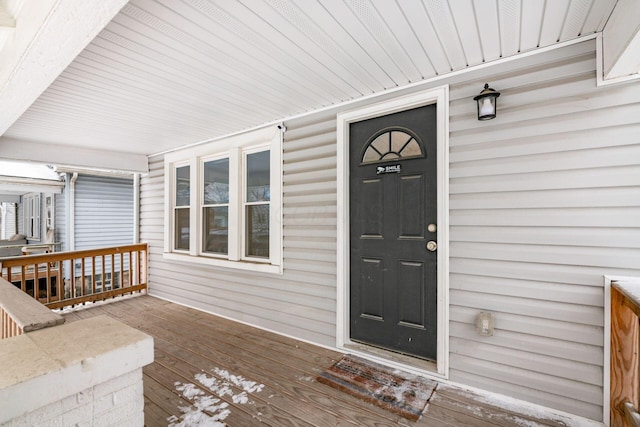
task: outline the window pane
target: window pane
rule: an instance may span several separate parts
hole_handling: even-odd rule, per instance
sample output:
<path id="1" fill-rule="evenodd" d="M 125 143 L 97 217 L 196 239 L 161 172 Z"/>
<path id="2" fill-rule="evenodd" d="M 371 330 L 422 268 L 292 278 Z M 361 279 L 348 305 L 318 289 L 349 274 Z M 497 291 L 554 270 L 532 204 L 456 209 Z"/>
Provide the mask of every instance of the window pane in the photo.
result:
<path id="1" fill-rule="evenodd" d="M 420 156 L 422 155 L 422 151 L 420 146 L 417 141 L 413 140 L 411 140 L 405 147 L 402 151 L 401 153 L 402 157 L 409 157 Z"/>
<path id="2" fill-rule="evenodd" d="M 175 210 L 175 249 L 189 250 L 190 222 L 190 208 L 180 208 Z"/>
<path id="3" fill-rule="evenodd" d="M 213 253 L 226 254 L 228 253 L 228 207 L 224 206 L 225 207 L 208 207 L 204 208 L 204 226 L 203 247 L 205 252 Z"/>
<path id="4" fill-rule="evenodd" d="M 398 131 L 391 131 L 391 151 L 396 153 L 400 153 L 407 143 L 412 139 L 411 135 L 404 132 Z"/>
<path id="5" fill-rule="evenodd" d="M 369 145 L 374 148 L 382 155 L 390 150 L 390 137 L 388 132 L 380 135 L 374 140 Z"/>
<path id="6" fill-rule="evenodd" d="M 247 230 L 246 241 L 247 251 L 246 256 L 269 258 L 269 204 L 263 205 L 250 205 L 246 206 Z"/>
<path id="7" fill-rule="evenodd" d="M 247 189 L 246 202 L 266 201 L 270 200 L 270 151 L 265 151 L 247 155 Z"/>
<path id="8" fill-rule="evenodd" d="M 229 203 L 229 159 L 227 158 L 204 163 L 204 204 L 214 204 Z"/>
<path id="9" fill-rule="evenodd" d="M 380 160 L 380 153 L 376 151 L 373 147 L 369 146 L 366 150 L 364 154 L 362 162 L 364 163 L 373 162 Z"/>
<path id="10" fill-rule="evenodd" d="M 176 206 L 189 206 L 190 200 L 190 166 L 184 166 L 176 168 Z"/>

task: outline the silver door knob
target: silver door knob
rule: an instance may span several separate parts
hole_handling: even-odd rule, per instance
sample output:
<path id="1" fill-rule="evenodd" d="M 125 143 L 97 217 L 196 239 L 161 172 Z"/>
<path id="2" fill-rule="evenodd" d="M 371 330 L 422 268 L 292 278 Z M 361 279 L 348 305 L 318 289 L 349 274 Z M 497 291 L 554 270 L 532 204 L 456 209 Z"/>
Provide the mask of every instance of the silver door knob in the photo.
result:
<path id="1" fill-rule="evenodd" d="M 429 251 L 433 252 L 436 251 L 437 247 L 437 243 L 434 241 L 428 241 L 426 245 L 426 249 Z"/>

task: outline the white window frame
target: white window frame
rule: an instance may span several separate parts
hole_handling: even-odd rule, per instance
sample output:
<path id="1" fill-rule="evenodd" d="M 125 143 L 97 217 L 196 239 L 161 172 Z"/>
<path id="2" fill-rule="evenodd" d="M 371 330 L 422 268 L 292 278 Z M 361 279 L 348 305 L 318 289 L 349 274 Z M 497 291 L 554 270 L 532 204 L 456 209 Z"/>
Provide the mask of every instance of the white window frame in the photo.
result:
<path id="1" fill-rule="evenodd" d="M 193 181 L 193 166 L 188 162 L 183 161 L 181 162 L 176 162 L 172 167 L 170 176 L 172 189 L 170 202 L 171 204 L 171 233 L 169 236 L 170 246 L 174 252 L 187 254 L 191 251 L 189 250 L 180 249 L 175 247 L 175 234 L 176 230 L 175 215 L 177 209 L 189 209 L 190 215 L 190 220 L 189 224 L 190 234 L 194 226 L 192 222 L 191 215 L 194 205 L 191 185 Z M 177 169 L 185 166 L 189 166 L 190 178 L 190 198 L 189 205 L 185 206 L 176 206 L 176 201 L 177 197 L 176 192 L 176 179 L 177 175 L 176 173 Z M 191 240 L 189 246 L 191 249 L 192 242 Z"/>
<path id="2" fill-rule="evenodd" d="M 41 236 L 42 223 L 41 220 L 41 197 L 40 193 L 30 193 L 23 196 L 23 224 L 24 234 L 26 235 L 27 239 L 39 241 Z"/>
<path id="3" fill-rule="evenodd" d="M 242 168 L 239 204 L 241 223 L 239 227 L 243 232 L 239 239 L 240 245 L 241 260 L 255 261 L 260 262 L 263 258 L 251 257 L 247 255 L 247 240 L 246 236 L 247 226 L 246 207 L 249 205 L 269 204 L 270 208 L 270 215 L 273 213 L 271 207 L 271 200 L 267 202 L 247 202 L 247 159 L 248 155 L 266 151 L 270 148 L 266 145 L 262 145 L 243 150 L 242 153 L 241 160 Z M 271 244 L 269 250 L 271 254 Z M 270 181 L 270 186 L 272 185 Z"/>
<path id="4" fill-rule="evenodd" d="M 234 213 L 235 206 L 232 206 L 231 199 L 235 191 L 232 188 L 233 183 L 231 181 L 232 169 L 232 160 L 229 155 L 229 153 L 223 153 L 222 155 L 218 154 L 211 156 L 207 156 L 199 158 L 198 197 L 199 202 L 197 208 L 200 210 L 199 214 L 203 220 L 201 221 L 200 226 L 197 230 L 200 241 L 201 247 L 203 246 L 202 240 L 204 224 L 204 208 L 213 205 L 211 204 L 205 205 L 204 200 L 204 194 L 203 189 L 199 184 L 204 182 L 204 164 L 208 162 L 225 159 L 229 159 L 229 177 L 230 182 L 229 195 L 229 201 L 225 204 L 213 204 L 219 206 L 226 205 L 228 209 L 228 236 L 229 240 L 228 245 L 227 255 L 216 253 L 201 251 L 200 256 L 210 257 L 222 259 L 235 259 L 230 253 L 231 240 L 234 238 L 231 234 L 232 224 L 235 229 L 237 221 L 234 221 L 236 215 Z"/>
<path id="5" fill-rule="evenodd" d="M 219 267 L 270 273 L 282 274 L 283 241 L 282 214 L 282 137 L 284 126 L 278 125 L 259 129 L 169 153 L 165 155 L 165 237 L 163 258 L 172 261 L 201 264 Z M 270 150 L 269 254 L 269 258 L 245 257 L 245 229 L 244 206 L 246 170 L 246 155 L 252 153 Z M 229 228 L 228 256 L 203 252 L 203 198 L 204 162 L 229 157 Z M 176 167 L 190 165 L 190 234 L 189 251 L 174 249 L 175 205 L 175 179 Z"/>
<path id="6" fill-rule="evenodd" d="M 45 194 L 45 231 L 49 233 L 49 230 L 55 229 L 55 198 L 54 194 Z"/>

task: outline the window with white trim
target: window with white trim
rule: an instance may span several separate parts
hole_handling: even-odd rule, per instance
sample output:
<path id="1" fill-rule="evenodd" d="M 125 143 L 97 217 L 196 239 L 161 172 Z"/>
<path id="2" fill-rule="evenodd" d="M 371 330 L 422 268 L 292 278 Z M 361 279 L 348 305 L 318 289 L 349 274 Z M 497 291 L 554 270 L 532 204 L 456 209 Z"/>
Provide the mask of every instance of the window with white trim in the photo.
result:
<path id="1" fill-rule="evenodd" d="M 282 133 L 280 125 L 258 130 L 170 153 L 165 156 L 165 248 L 164 255 L 167 259 L 258 271 L 280 273 L 282 262 L 282 154 Z"/>
<path id="2" fill-rule="evenodd" d="M 41 204 L 40 206 L 41 197 L 39 193 L 31 193 L 23 196 L 23 206 L 24 212 L 23 223 L 24 233 L 28 239 L 35 240 L 40 240 L 41 224 Z"/>
<path id="3" fill-rule="evenodd" d="M 176 165 L 174 174 L 175 178 L 173 206 L 174 228 L 174 249 L 178 251 L 189 251 L 190 247 L 190 184 L 190 164 L 184 165 Z"/>

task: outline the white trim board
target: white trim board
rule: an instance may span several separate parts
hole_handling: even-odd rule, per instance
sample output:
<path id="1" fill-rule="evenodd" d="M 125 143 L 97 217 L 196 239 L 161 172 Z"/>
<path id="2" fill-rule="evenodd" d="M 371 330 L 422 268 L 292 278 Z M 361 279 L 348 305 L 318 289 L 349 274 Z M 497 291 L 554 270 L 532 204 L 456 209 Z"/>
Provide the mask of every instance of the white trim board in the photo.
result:
<path id="1" fill-rule="evenodd" d="M 349 286 L 349 193 L 348 189 L 349 161 L 348 149 L 349 145 L 348 132 L 350 123 L 434 103 L 437 105 L 437 136 L 438 224 L 437 239 L 438 243 L 437 304 L 438 319 L 437 342 L 437 373 L 418 370 L 420 374 L 447 379 L 449 374 L 449 236 L 448 199 L 449 165 L 448 157 L 449 135 L 449 86 L 445 85 L 378 103 L 337 115 L 337 276 L 336 347 L 344 352 L 346 345 L 350 344 L 349 335 Z M 416 372 L 416 367 L 393 363 L 395 367 Z M 372 357 L 363 353 L 364 357 Z"/>
<path id="2" fill-rule="evenodd" d="M 54 164 L 67 169 L 76 169 L 83 170 L 96 169 L 106 171 L 115 171 L 148 173 L 148 159 L 146 155 L 142 154 L 127 153 L 83 147 L 77 147 L 60 144 L 53 144 L 19 140 L 14 138 L 0 137 L 0 159 L 24 162 L 48 164 Z"/>

